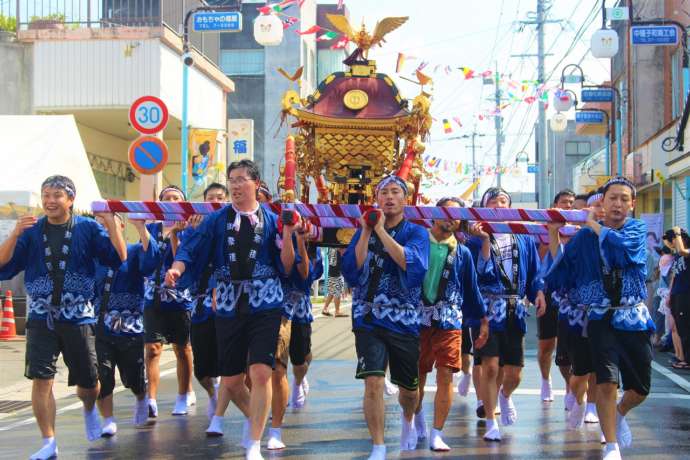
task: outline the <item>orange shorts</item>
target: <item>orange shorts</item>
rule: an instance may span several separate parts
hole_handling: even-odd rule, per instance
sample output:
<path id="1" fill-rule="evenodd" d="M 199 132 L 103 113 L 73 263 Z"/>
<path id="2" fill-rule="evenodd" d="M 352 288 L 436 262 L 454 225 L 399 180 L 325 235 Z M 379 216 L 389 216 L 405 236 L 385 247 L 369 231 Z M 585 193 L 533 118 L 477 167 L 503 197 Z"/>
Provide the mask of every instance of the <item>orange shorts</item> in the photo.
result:
<path id="1" fill-rule="evenodd" d="M 432 327 L 427 328 L 422 328 L 420 334 L 420 350 L 419 369 L 420 373 L 427 373 L 431 372 L 435 362 L 437 369 L 440 365 L 451 369 L 453 373 L 457 373 L 461 368 L 461 341 L 462 335 L 461 330 L 445 330 Z"/>

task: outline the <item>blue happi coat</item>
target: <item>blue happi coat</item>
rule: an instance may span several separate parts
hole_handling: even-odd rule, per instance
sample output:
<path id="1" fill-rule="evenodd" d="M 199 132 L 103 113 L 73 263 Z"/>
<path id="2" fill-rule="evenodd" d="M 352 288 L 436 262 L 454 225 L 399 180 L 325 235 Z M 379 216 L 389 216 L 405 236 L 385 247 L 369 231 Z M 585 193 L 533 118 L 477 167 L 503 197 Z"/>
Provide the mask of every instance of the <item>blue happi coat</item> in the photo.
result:
<path id="1" fill-rule="evenodd" d="M 420 300 L 421 323 L 422 327 L 435 327 L 446 330 L 462 330 L 463 318 L 471 328 L 479 326 L 480 320 L 486 316 L 486 308 L 479 289 L 475 267 L 470 250 L 463 245 L 458 244 L 449 279 L 445 291 L 445 296 L 433 305 L 426 305 Z"/>
<path id="2" fill-rule="evenodd" d="M 93 219 L 79 216 L 74 216 L 70 251 L 66 266 L 65 279 L 59 309 L 53 317 L 56 322 L 66 322 L 78 324 L 96 323 L 94 306 L 95 290 L 96 262 L 115 268 L 120 267 L 121 261 L 104 228 Z M 13 256 L 9 262 L 0 268 L 0 280 L 9 280 L 22 271 L 25 272 L 24 280 L 28 298 L 28 321 L 46 320 L 52 297 L 53 283 L 46 266 L 43 236 L 43 229 L 47 219 L 42 216 L 35 225 L 25 231 L 18 239 Z"/>
<path id="3" fill-rule="evenodd" d="M 102 302 L 104 287 L 109 272 L 114 272 L 108 304 L 103 315 L 103 324 L 106 332 L 113 335 L 120 335 L 129 336 L 143 334 L 143 309 L 144 275 L 156 268 L 151 265 L 158 247 L 152 239 L 145 252 L 141 243 L 127 245 L 127 260 L 117 270 L 101 265 L 97 265 L 96 278 L 97 293 L 96 308 L 97 314 L 101 315 Z"/>
<path id="4" fill-rule="evenodd" d="M 154 307 L 154 297 L 156 289 L 160 289 L 160 309 L 174 311 L 186 310 L 191 311 L 194 305 L 195 297 L 195 284 L 183 287 L 172 288 L 162 287 L 166 272 L 171 266 L 174 260 L 171 242 L 157 241 L 157 236 L 162 230 L 162 222 L 146 224 L 147 229 L 151 237 L 150 245 L 157 245 L 157 250 L 143 255 L 147 260 L 143 263 L 150 269 L 146 274 L 144 286 L 144 309 Z M 194 233 L 194 229 L 188 228 L 178 233 L 179 247 Z M 156 273 L 160 267 L 159 280 L 156 279 Z"/>
<path id="5" fill-rule="evenodd" d="M 370 266 L 373 256 L 370 250 L 362 267 L 357 268 L 355 248 L 361 234 L 361 229 L 356 232 L 342 259 L 342 270 L 344 277 L 353 290 L 352 310 L 353 320 L 353 329 L 371 329 L 376 326 L 404 334 L 418 335 L 420 326 L 419 303 L 421 298 L 422 284 L 428 267 L 429 241 L 428 232 L 422 227 L 404 220 L 394 238 L 403 248 L 406 262 L 406 271 L 402 270 L 387 254 L 384 258 L 383 271 L 371 303 L 366 298 L 370 280 Z"/>
<path id="6" fill-rule="evenodd" d="M 603 287 L 602 262 L 611 269 L 622 269 L 622 281 L 621 306 L 626 307 L 614 310 L 611 320 L 612 326 L 618 330 L 635 331 L 654 330 L 654 324 L 645 303 L 647 296 L 645 281 L 646 277 L 646 224 L 641 220 L 629 218 L 619 230 L 603 226 L 599 236 L 588 227 L 582 228 L 566 245 L 562 245 L 546 277 L 547 283 L 555 288 L 568 289 L 571 304 L 588 308 L 588 321 L 602 320 L 612 303 Z"/>
<path id="7" fill-rule="evenodd" d="M 227 258 L 225 235 L 230 207 L 223 208 L 205 217 L 201 224 L 179 248 L 175 260 L 185 263 L 186 271 L 178 284 L 181 288 L 191 285 L 210 262 L 213 266 L 213 274 L 216 290 L 216 314 L 220 317 L 235 317 L 237 302 L 243 292 L 248 293 L 249 305 L 252 313 L 283 308 L 284 295 L 280 277 L 285 271 L 280 257 L 279 238 L 277 227 L 278 217 L 267 207 L 263 205 L 259 208 L 264 220 L 263 234 L 251 280 L 232 280 L 229 262 Z M 295 264 L 299 263 L 299 256 L 295 254 Z"/>
<path id="8" fill-rule="evenodd" d="M 499 265 L 501 261 L 497 259 L 492 250 L 488 259 L 483 258 L 481 252 L 482 240 L 476 236 L 468 239 L 467 244 L 476 262 L 479 288 L 484 300 L 489 320 L 490 330 L 501 331 L 506 329 L 508 300 L 497 296 L 505 295 L 509 293 L 501 280 Z M 544 287 L 543 280 L 540 275 L 540 260 L 534 239 L 527 235 L 515 235 L 519 257 L 517 296 L 519 296 L 515 309 L 515 321 L 522 331 L 526 333 L 526 321 L 527 309 L 524 298 L 534 303 L 538 291 L 543 291 Z M 512 272 L 507 275 L 512 278 Z"/>
<path id="9" fill-rule="evenodd" d="M 317 249 L 315 260 L 310 260 L 309 267 L 309 272 L 306 279 L 302 278 L 295 264 L 289 277 L 283 279 L 283 288 L 285 295 L 284 309 L 283 316 L 288 319 L 296 323 L 306 324 L 313 322 L 312 306 L 311 299 L 311 287 L 314 282 L 322 277 L 324 271 L 323 266 L 323 261 L 320 253 Z"/>

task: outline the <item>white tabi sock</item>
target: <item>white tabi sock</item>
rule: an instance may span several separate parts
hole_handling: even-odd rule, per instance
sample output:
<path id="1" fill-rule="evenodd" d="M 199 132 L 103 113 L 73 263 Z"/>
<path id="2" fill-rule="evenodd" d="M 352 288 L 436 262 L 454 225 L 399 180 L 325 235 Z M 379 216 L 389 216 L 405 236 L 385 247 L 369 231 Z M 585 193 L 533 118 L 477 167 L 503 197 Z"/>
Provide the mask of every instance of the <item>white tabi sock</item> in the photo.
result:
<path id="1" fill-rule="evenodd" d="M 108 417 L 103 420 L 102 430 L 101 437 L 111 437 L 115 435 L 117 431 L 117 427 L 116 420 L 112 417 Z"/>
<path id="2" fill-rule="evenodd" d="M 618 443 L 607 443 L 603 450 L 603 460 L 620 460 L 621 458 L 619 447 Z"/>
<path id="3" fill-rule="evenodd" d="M 86 436 L 88 441 L 93 441 L 99 439 L 101 435 L 100 417 L 98 412 L 95 406 L 94 406 L 91 411 L 84 410 L 84 417 Z"/>
<path id="4" fill-rule="evenodd" d="M 133 423 L 135 427 L 145 426 L 147 422 L 148 416 L 148 404 L 146 398 L 141 399 L 143 400 L 137 400 L 135 406 L 135 411 L 133 419 Z"/>
<path id="5" fill-rule="evenodd" d="M 442 430 L 438 430 L 433 427 L 430 432 L 429 446 L 432 451 L 442 451 L 440 452 L 450 451 L 450 447 L 443 441 L 442 436 Z"/>
<path id="6" fill-rule="evenodd" d="M 599 420 L 597 411 L 596 407 L 596 403 L 592 403 L 588 402 L 586 407 L 584 423 L 599 423 Z"/>
<path id="7" fill-rule="evenodd" d="M 43 439 L 43 445 L 41 449 L 33 454 L 30 458 L 30 460 L 47 460 L 51 458 L 57 457 L 58 453 L 58 449 L 56 441 L 54 437 L 47 437 Z"/>
<path id="8" fill-rule="evenodd" d="M 620 448 L 626 448 L 631 446 L 632 442 L 632 433 L 630 429 L 624 416 L 617 411 L 617 430 L 616 435 L 618 443 Z"/>
<path id="9" fill-rule="evenodd" d="M 147 399 L 148 409 L 148 417 L 153 418 L 157 418 L 158 416 L 158 410 L 157 403 L 156 399 Z"/>
<path id="10" fill-rule="evenodd" d="M 490 441 L 501 442 L 501 436 L 498 424 L 495 419 L 486 419 L 486 431 L 483 437 L 484 441 Z"/>
<path id="11" fill-rule="evenodd" d="M 426 438 L 427 427 L 425 421 L 425 415 L 423 407 L 421 407 L 419 412 L 414 415 L 414 423 L 417 433 L 418 441 Z"/>
<path id="12" fill-rule="evenodd" d="M 386 446 L 387 445 L 384 444 L 380 445 L 373 445 L 372 450 L 372 451 L 368 460 L 385 460 L 386 456 Z"/>
<path id="13" fill-rule="evenodd" d="M 542 379 L 541 388 L 541 398 L 543 402 L 551 402 L 554 400 L 553 395 L 551 379 Z"/>
<path id="14" fill-rule="evenodd" d="M 209 425 L 206 431 L 206 435 L 209 437 L 216 437 L 223 436 L 223 432 L 224 416 L 216 416 L 214 415 L 211 420 Z"/>
<path id="15" fill-rule="evenodd" d="M 466 396 L 468 395 L 472 377 L 472 373 L 466 373 L 462 372 L 462 375 L 460 381 L 458 385 L 458 393 L 462 396 Z"/>
<path id="16" fill-rule="evenodd" d="M 209 404 L 207 408 L 207 416 L 209 420 L 211 420 L 215 414 L 217 406 L 217 391 L 213 396 L 209 398 Z"/>
<path id="17" fill-rule="evenodd" d="M 267 449 L 272 450 L 277 450 L 284 449 L 286 446 L 282 440 L 281 428 L 269 428 L 267 445 Z"/>
<path id="18" fill-rule="evenodd" d="M 263 460 L 263 456 L 261 455 L 260 446 L 260 440 L 252 440 L 247 443 L 247 448 L 245 454 L 245 460 Z"/>
<path id="19" fill-rule="evenodd" d="M 417 433 L 414 425 L 414 421 L 407 421 L 402 413 L 401 415 L 401 425 L 400 448 L 401 451 L 414 450 L 416 449 L 417 439 Z"/>

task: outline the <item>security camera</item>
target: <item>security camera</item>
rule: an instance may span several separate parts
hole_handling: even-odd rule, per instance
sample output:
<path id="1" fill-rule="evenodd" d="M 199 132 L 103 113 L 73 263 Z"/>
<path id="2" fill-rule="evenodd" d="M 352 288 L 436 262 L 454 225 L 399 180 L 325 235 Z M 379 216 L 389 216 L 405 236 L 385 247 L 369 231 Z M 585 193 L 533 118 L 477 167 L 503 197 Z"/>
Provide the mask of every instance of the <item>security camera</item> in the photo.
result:
<path id="1" fill-rule="evenodd" d="M 194 61 L 192 56 L 191 53 L 185 53 L 183 56 L 183 60 L 184 64 L 188 66 L 192 66 Z"/>

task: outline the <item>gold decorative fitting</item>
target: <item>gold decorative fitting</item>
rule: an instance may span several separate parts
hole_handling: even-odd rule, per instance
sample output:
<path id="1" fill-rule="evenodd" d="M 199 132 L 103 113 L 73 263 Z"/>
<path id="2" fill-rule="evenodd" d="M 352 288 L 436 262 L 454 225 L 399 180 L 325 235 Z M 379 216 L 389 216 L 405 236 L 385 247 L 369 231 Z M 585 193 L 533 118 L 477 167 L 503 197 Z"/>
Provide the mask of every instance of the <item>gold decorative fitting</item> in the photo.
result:
<path id="1" fill-rule="evenodd" d="M 343 100 L 344 105 L 348 108 L 352 110 L 359 110 L 367 106 L 369 99 L 367 94 L 365 91 L 358 89 L 354 89 L 349 91 L 344 95 Z"/>

